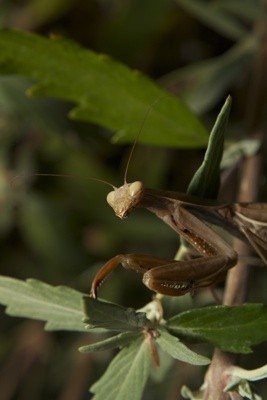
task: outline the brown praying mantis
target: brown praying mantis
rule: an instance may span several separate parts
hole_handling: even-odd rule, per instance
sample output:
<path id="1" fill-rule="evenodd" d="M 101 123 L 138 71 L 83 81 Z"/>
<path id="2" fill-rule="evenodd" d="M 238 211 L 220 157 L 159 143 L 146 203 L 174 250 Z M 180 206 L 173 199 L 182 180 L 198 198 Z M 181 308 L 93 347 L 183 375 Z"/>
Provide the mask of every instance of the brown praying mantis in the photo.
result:
<path id="1" fill-rule="evenodd" d="M 119 218 L 124 219 L 136 208 L 144 208 L 153 213 L 182 237 L 194 248 L 195 252 L 190 256 L 188 251 L 187 256 L 180 260 L 168 259 L 140 254 L 119 254 L 107 261 L 94 277 L 91 287 L 91 296 L 96 298 L 101 284 L 107 276 L 121 264 L 126 269 L 131 269 L 144 275 L 142 281 L 149 289 L 163 295 L 180 296 L 200 288 L 211 286 L 225 277 L 228 270 L 237 264 L 238 256 L 236 252 L 210 225 L 218 226 L 228 231 L 233 235 L 243 240 L 247 239 L 261 259 L 267 266 L 267 203 L 239 203 L 231 204 L 204 199 L 181 193 L 169 191 L 145 188 L 144 184 L 139 180 L 128 184 L 126 179 L 130 161 L 137 142 L 135 141 L 130 153 L 124 176 L 124 185 L 118 187 L 108 184 L 114 188 L 107 196 L 107 201 Z M 143 121 L 143 125 L 148 112 Z"/>
<path id="2" fill-rule="evenodd" d="M 132 183 L 126 183 L 108 194 L 107 201 L 119 218 L 124 219 L 137 207 L 144 207 L 161 219 L 193 246 L 200 256 L 196 258 L 180 261 L 138 254 L 120 254 L 112 258 L 98 271 L 93 280 L 91 288 L 91 296 L 96 298 L 99 286 L 108 275 L 120 264 L 127 269 L 132 269 L 143 274 L 143 283 L 150 289 L 163 295 L 180 296 L 197 289 L 210 286 L 224 278 L 228 270 L 236 265 L 238 257 L 233 248 L 227 243 L 210 227 L 204 221 L 222 227 L 241 239 L 247 238 L 250 243 L 261 258 L 267 265 L 267 203 L 242 203 L 230 204 L 201 199 L 176 192 L 151 189 L 145 188 L 142 182 L 137 181 Z"/>
<path id="3" fill-rule="evenodd" d="M 107 261 L 94 277 L 91 287 L 91 296 L 96 298 L 100 286 L 106 277 L 121 264 L 126 269 L 130 269 L 143 274 L 143 283 L 151 290 L 164 295 L 180 296 L 200 288 L 211 286 L 225 277 L 228 270 L 236 265 L 238 258 L 236 251 L 215 232 L 209 225 L 213 225 L 221 227 L 240 239 L 247 239 L 261 259 L 267 266 L 267 203 L 240 203 L 230 204 L 204 199 L 181 193 L 169 191 L 145 188 L 141 181 L 127 183 L 126 177 L 130 161 L 137 141 L 135 141 L 129 156 L 124 176 L 124 185 L 117 188 L 108 182 L 98 179 L 90 178 L 107 184 L 114 188 L 107 196 L 107 201 L 119 218 L 124 219 L 136 208 L 144 208 L 153 213 L 187 241 L 197 251 L 194 255 L 181 260 L 168 259 L 142 254 L 119 254 Z M 34 174 L 41 176 L 56 176 L 75 177 L 71 175 L 43 174 Z"/>

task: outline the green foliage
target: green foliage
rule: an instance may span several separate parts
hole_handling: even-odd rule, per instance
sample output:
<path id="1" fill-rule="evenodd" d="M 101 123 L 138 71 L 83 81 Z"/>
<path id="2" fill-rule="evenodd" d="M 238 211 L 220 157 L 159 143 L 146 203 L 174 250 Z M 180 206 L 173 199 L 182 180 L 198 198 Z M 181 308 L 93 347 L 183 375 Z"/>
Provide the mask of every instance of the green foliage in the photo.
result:
<path id="1" fill-rule="evenodd" d="M 131 331 L 140 330 L 140 328 L 152 328 L 152 324 L 146 317 L 145 313 L 136 313 L 134 309 L 129 308 L 125 309 L 125 308 L 118 305 L 113 304 L 104 302 L 100 302 L 96 300 L 89 297 L 84 297 L 84 305 L 86 317 L 84 320 L 84 322 L 88 323 L 90 327 L 98 327 L 107 329 L 115 331 Z"/>
<path id="2" fill-rule="evenodd" d="M 208 146 L 202 163 L 194 175 L 189 185 L 187 192 L 188 194 L 204 198 L 216 198 L 217 196 L 220 185 L 220 166 L 223 154 L 224 142 L 231 105 L 231 98 L 228 97 L 218 116 L 216 121 L 210 134 Z"/>
<path id="3" fill-rule="evenodd" d="M 237 307 L 223 306 L 208 307 L 201 309 L 196 309 L 185 312 L 173 317 L 168 321 L 167 325 L 169 329 L 177 334 L 183 334 L 209 341 L 215 346 L 227 351 L 243 353 L 247 353 L 251 352 L 251 346 L 267 340 L 267 306 L 260 304 L 246 304 Z"/>
<path id="4" fill-rule="evenodd" d="M 154 186 L 167 186 L 183 179 L 183 191 L 193 173 L 187 166 L 199 164 L 199 153 L 183 150 L 207 146 L 208 134 L 199 119 L 179 100 L 144 75 L 104 55 L 87 49 L 70 40 L 55 36 L 48 39 L 35 34 L 8 30 L 0 30 L 0 115 L 1 137 L 0 166 L 1 205 L 0 232 L 4 241 L 2 251 L 4 273 L 27 276 L 47 274 L 58 282 L 71 282 L 86 289 L 91 278 L 81 272 L 90 265 L 92 275 L 98 261 L 131 247 L 143 248 L 145 240 L 155 243 L 151 248 L 155 253 L 162 248 L 168 253 L 165 243 L 168 233 L 163 234 L 161 224 L 140 214 L 120 226 L 100 203 L 106 192 L 90 183 L 63 185 L 57 191 L 49 181 L 46 187 L 31 188 L 31 183 L 25 184 L 15 194 L 7 179 L 12 169 L 15 173 L 55 172 L 102 178 L 116 183 L 123 175 L 119 159 L 128 159 L 122 150 L 108 144 L 109 132 L 80 122 L 90 122 L 115 132 L 112 142 L 133 143 L 140 131 L 139 142 L 153 145 L 184 148 L 176 157 L 174 168 L 170 151 L 153 149 L 152 157 L 146 148 L 135 148 L 137 179 L 150 177 Z M 247 75 L 260 49 L 261 39 L 257 29 L 251 29 L 252 23 L 267 20 L 262 1 L 248 0 L 225 0 L 214 1 L 176 0 L 178 4 L 207 26 L 231 41 L 211 35 L 211 42 L 206 31 L 202 32 L 196 21 L 169 7 L 168 2 L 134 0 L 122 5 L 111 1 L 108 8 L 102 1 L 92 2 L 100 6 L 94 24 L 86 24 L 89 36 L 83 37 L 82 43 L 91 43 L 92 37 L 98 36 L 92 47 L 135 66 L 140 65 L 154 77 L 167 71 L 159 80 L 162 85 L 169 88 L 198 113 L 212 112 L 203 116 L 206 122 L 215 120 L 214 109 L 228 93 L 233 93 L 233 113 L 239 100 L 237 117 L 227 132 L 226 125 L 230 108 L 229 97 L 220 113 L 213 128 L 204 160 L 190 184 L 189 192 L 198 196 L 215 198 L 218 190 L 219 170 L 225 134 L 230 136 L 232 145 L 224 158 L 224 167 L 231 166 L 244 155 L 255 154 L 261 143 L 256 140 L 243 140 L 245 114 L 240 123 L 240 113 L 248 86 Z M 206 292 L 191 301 L 200 308 L 187 311 L 191 298 L 164 299 L 164 319 L 151 318 L 144 312 L 93 299 L 67 287 L 54 287 L 37 280 L 22 281 L 7 277 L 0 277 L 0 300 L 9 315 L 44 321 L 46 329 L 87 332 L 91 342 L 78 348 L 83 353 L 120 349 L 103 376 L 91 389 L 95 399 L 140 399 L 150 374 L 154 374 L 158 355 L 161 363 L 161 380 L 167 381 L 168 371 L 162 367 L 164 360 L 171 357 L 195 365 L 206 365 L 210 360 L 187 347 L 193 340 L 195 349 L 200 341 L 234 353 L 250 353 L 252 347 L 267 340 L 267 326 L 266 305 L 250 304 L 237 307 L 202 307 L 207 304 Z M 77 12 L 74 0 L 56 1 L 31 0 L 26 8 L 35 15 L 38 32 L 48 31 L 37 24 L 50 23 L 58 14 L 65 21 L 65 12 L 70 11 L 69 18 Z M 114 283 L 106 286 L 115 301 L 143 302 L 141 290 L 132 295 L 133 283 L 118 282 Z M 232 371 L 232 375 L 238 377 L 239 392 L 252 399 L 257 397 L 244 384 L 244 380 L 266 378 L 266 368 L 248 372 Z M 201 34 L 197 38 L 180 36 L 171 29 L 176 23 L 187 36 L 190 29 Z M 19 248 L 6 240 L 9 232 L 16 237 L 18 231 L 22 238 Z M 264 279 L 257 286 L 257 296 L 264 295 Z M 58 28 L 57 24 L 47 30 L 65 32 L 66 26 Z M 107 21 L 98 18 L 101 13 L 115 17 Z M 153 44 L 148 54 L 139 51 L 149 45 Z M 64 120 L 69 107 L 74 107 L 69 113 L 71 120 Z M 29 82 L 20 80 L 17 75 L 29 78 Z M 76 24 L 75 38 L 81 34 Z M 169 44 L 176 42 L 175 52 Z M 26 100 L 23 93 L 26 89 L 29 96 Z M 43 398 L 56 398 L 46 393 Z M 67 102 L 51 101 L 51 97 Z M 238 130 L 238 144 L 234 138 Z M 191 393 L 190 399 L 199 396 Z M 28 248 L 32 251 L 27 259 Z M 197 61 L 187 66 L 188 61 Z M 86 249 L 79 243 L 86 243 Z"/>
<path id="5" fill-rule="evenodd" d="M 176 337 L 172 335 L 165 329 L 160 328 L 159 331 L 159 336 L 157 342 L 162 349 L 166 352 L 172 357 L 181 361 L 189 363 L 195 365 L 205 365 L 209 364 L 209 359 L 198 354 L 192 351 L 186 346 Z"/>
<path id="6" fill-rule="evenodd" d="M 77 107 L 70 112 L 72 118 L 93 122 L 115 131 L 114 141 L 125 142 L 131 142 L 135 140 L 145 111 L 157 101 L 157 107 L 154 106 L 145 125 L 140 138 L 140 142 L 163 146 L 190 147 L 196 147 L 203 146 L 207 140 L 207 132 L 201 123 L 187 107 L 176 98 L 163 90 L 140 72 L 134 71 L 104 55 L 100 55 L 83 48 L 72 42 L 58 37 L 47 39 L 34 34 L 2 30 L 0 36 L 0 73 L 5 74 L 18 74 L 38 82 L 35 86 L 28 90 L 28 95 L 51 96 L 77 103 Z"/>
<path id="7" fill-rule="evenodd" d="M 6 312 L 8 315 L 36 319 L 46 321 L 45 329 L 50 330 L 61 330 L 86 331 L 82 322 L 83 314 L 81 306 L 82 298 L 82 294 L 70 288 L 61 286 L 57 287 L 53 287 L 45 283 L 35 280 L 30 279 L 26 282 L 11 278 L 2 276 L 0 279 L 0 303 L 7 306 Z"/>
<path id="8" fill-rule="evenodd" d="M 107 370 L 99 381 L 93 385 L 89 390 L 95 394 L 94 400 L 101 400 L 103 399 L 112 400 L 116 397 L 116 400 L 125 400 L 126 398 L 130 400 L 137 400 L 141 399 L 144 387 L 149 375 L 151 361 L 147 345 L 145 341 L 140 338 L 132 342 L 130 346 L 123 349 L 111 362 Z"/>
<path id="9" fill-rule="evenodd" d="M 6 277 L 0 277 L 0 302 L 7 306 L 8 315 L 38 319 L 46 321 L 46 329 L 53 330 L 72 330 L 85 331 L 82 321 L 89 324 L 85 330 L 94 332 L 96 328 L 104 328 L 105 334 L 119 332 L 119 333 L 98 342 L 80 347 L 81 352 L 88 352 L 112 349 L 118 347 L 123 349 L 115 358 L 102 378 L 90 389 L 98 396 L 111 396 L 119 389 L 118 396 L 125 396 L 125 390 L 130 387 L 133 394 L 133 399 L 140 399 L 152 365 L 150 359 L 154 357 L 150 342 L 153 342 L 152 346 L 158 346 L 172 357 L 196 365 L 204 365 L 208 363 L 208 359 L 194 352 L 178 339 L 176 335 L 184 337 L 191 337 L 206 341 L 224 350 L 233 352 L 246 353 L 251 351 L 251 346 L 267 340 L 267 307 L 259 304 L 250 304 L 237 307 L 218 306 L 192 310 L 173 316 L 163 325 L 158 321 L 153 322 L 147 319 L 145 314 L 110 303 L 92 299 L 87 296 L 84 298 L 85 319 L 82 310 L 82 294 L 66 287 L 54 287 L 35 280 L 25 282 Z M 118 384 L 127 380 L 127 386 Z M 115 371 L 121 371 L 118 378 Z M 110 375 L 116 376 L 116 379 L 110 379 Z"/>

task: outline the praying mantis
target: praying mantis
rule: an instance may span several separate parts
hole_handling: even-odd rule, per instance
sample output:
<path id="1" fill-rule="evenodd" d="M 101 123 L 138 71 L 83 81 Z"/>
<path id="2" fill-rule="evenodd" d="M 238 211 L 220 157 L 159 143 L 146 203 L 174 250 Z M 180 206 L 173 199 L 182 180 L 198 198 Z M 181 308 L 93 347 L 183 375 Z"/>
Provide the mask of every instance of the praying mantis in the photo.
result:
<path id="1" fill-rule="evenodd" d="M 107 196 L 107 203 L 114 209 L 115 215 L 124 220 L 137 208 L 145 208 L 154 214 L 192 245 L 198 255 L 184 260 L 176 260 L 140 254 L 119 254 L 107 261 L 96 274 L 93 280 L 90 293 L 93 298 L 97 298 L 99 287 L 108 275 L 121 264 L 126 269 L 130 269 L 143 274 L 143 284 L 153 291 L 163 295 L 180 296 L 189 292 L 194 293 L 197 289 L 211 286 L 225 278 L 227 271 L 237 264 L 238 256 L 236 252 L 210 225 L 216 225 L 228 231 L 233 235 L 243 240 L 247 239 L 266 266 L 267 264 L 267 203 L 236 203 L 232 204 L 215 201 L 177 192 L 145 188 L 144 184 L 140 180 L 127 184 L 126 177 L 129 164 L 136 141 L 130 153 L 126 168 L 123 185 L 117 188 L 108 182 L 99 179 L 89 178 L 110 185 L 113 189 Z M 38 176 L 56 176 L 75 177 L 71 175 L 43 174 L 34 174 Z"/>
<path id="2" fill-rule="evenodd" d="M 151 290 L 163 295 L 180 296 L 198 289 L 211 286 L 225 277 L 228 270 L 236 265 L 238 256 L 234 249 L 227 243 L 207 224 L 218 225 L 232 234 L 242 239 L 247 239 L 267 266 L 267 203 L 239 203 L 231 204 L 202 199 L 177 192 L 168 191 L 145 188 L 141 181 L 127 183 L 125 178 L 124 185 L 111 191 L 107 196 L 107 201 L 119 218 L 124 219 L 136 208 L 142 207 L 153 213 L 194 247 L 199 256 L 186 260 L 174 260 L 140 254 L 119 254 L 112 258 L 96 273 L 91 286 L 91 297 L 96 298 L 101 284 L 107 276 L 121 264 L 124 268 L 133 270 L 143 274 L 143 283 Z"/>

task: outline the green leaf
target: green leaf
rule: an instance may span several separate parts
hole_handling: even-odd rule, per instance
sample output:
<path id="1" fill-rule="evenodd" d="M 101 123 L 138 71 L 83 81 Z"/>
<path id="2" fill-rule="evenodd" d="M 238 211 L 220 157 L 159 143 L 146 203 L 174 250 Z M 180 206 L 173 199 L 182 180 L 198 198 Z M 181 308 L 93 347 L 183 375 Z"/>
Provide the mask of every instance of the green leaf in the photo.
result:
<path id="1" fill-rule="evenodd" d="M 6 313 L 11 316 L 24 317 L 46 321 L 45 329 L 50 330 L 63 330 L 84 331 L 86 330 L 82 320 L 84 316 L 82 309 L 82 298 L 83 294 L 72 289 L 62 286 L 54 287 L 40 281 L 31 279 L 24 281 L 2 276 L 0 279 L 0 303 L 7 306 Z"/>
<path id="2" fill-rule="evenodd" d="M 214 6 L 213 2 L 209 2 L 201 0 L 176 0 L 176 2 L 191 14 L 198 18 L 202 22 L 219 33 L 227 37 L 227 38 L 235 40 L 240 38 L 248 33 L 243 24 L 232 15 L 229 13 L 225 12 L 218 7 Z"/>
<path id="3" fill-rule="evenodd" d="M 228 121 L 231 105 L 231 98 L 229 95 L 218 116 L 211 132 L 208 145 L 203 162 L 194 175 L 189 185 L 187 192 L 188 194 L 200 197 L 209 198 L 213 199 L 217 197 L 218 190 L 220 185 L 220 165 L 223 153 L 224 143 L 224 139 Z"/>
<path id="4" fill-rule="evenodd" d="M 142 73 L 130 69 L 106 56 L 97 54 L 89 50 L 85 49 L 70 41 L 59 38 L 49 39 L 30 33 L 2 30 L 0 36 L 0 74 L 18 74 L 34 80 L 38 84 L 27 92 L 34 95 L 55 97 L 77 103 L 77 107 L 70 113 L 73 118 L 84 120 L 99 124 L 111 130 L 119 132 L 115 135 L 114 140 L 122 142 L 131 142 L 135 140 L 145 113 L 150 109 L 149 117 L 145 121 L 140 138 L 140 142 L 162 146 L 195 147 L 204 146 L 207 142 L 207 132 L 201 123 L 181 101 L 166 92 Z"/>
<path id="5" fill-rule="evenodd" d="M 245 304 L 245 305 L 233 307 L 229 306 L 216 306 L 193 310 L 182 313 L 173 317 L 167 322 L 167 326 L 173 333 L 187 335 L 210 342 L 215 346 L 220 348 L 226 351 L 243 353 L 247 353 L 251 352 L 251 346 L 255 345 L 267 340 L 267 306 L 260 304 Z"/>
<path id="6" fill-rule="evenodd" d="M 138 338 L 139 336 L 144 335 L 140 332 L 123 332 L 111 337 L 101 341 L 80 347 L 79 350 L 80 352 L 85 353 L 98 351 L 114 349 L 120 347 L 124 347 L 128 345 L 134 340 Z"/>
<path id="7" fill-rule="evenodd" d="M 161 328 L 159 330 L 160 336 L 156 340 L 160 347 L 167 353 L 172 357 L 181 361 L 195 365 L 206 365 L 210 363 L 210 360 L 207 358 L 194 352 L 182 343 L 180 341 L 178 338 L 172 335 L 166 330 Z"/>
<path id="8" fill-rule="evenodd" d="M 153 327 L 152 323 L 146 318 L 146 314 L 141 312 L 137 312 L 131 308 L 125 308 L 119 305 L 98 300 L 90 298 L 89 296 L 84 296 L 83 300 L 86 317 L 83 321 L 89 324 L 89 328 L 99 327 L 115 331 L 130 331 L 143 329 L 145 327 Z"/>
<path id="9" fill-rule="evenodd" d="M 144 387 L 148 378 L 151 362 L 151 358 L 146 341 L 142 339 L 137 339 L 128 347 L 119 352 L 117 356 L 112 361 L 103 376 L 89 390 L 95 394 L 92 400 L 126 400 L 140 400 L 143 392 Z"/>

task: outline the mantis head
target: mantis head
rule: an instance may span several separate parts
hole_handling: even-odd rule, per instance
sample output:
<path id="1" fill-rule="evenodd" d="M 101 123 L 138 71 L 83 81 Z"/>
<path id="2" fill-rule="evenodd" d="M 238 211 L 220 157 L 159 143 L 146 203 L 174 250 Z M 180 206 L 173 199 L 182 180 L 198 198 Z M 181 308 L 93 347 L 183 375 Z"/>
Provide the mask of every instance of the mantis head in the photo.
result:
<path id="1" fill-rule="evenodd" d="M 122 219 L 127 217 L 132 210 L 138 205 L 143 196 L 144 190 L 144 184 L 140 181 L 136 181 L 132 183 L 125 183 L 122 187 L 116 188 L 107 195 L 107 200 L 108 204 L 112 207 L 116 215 L 117 216 Z"/>

